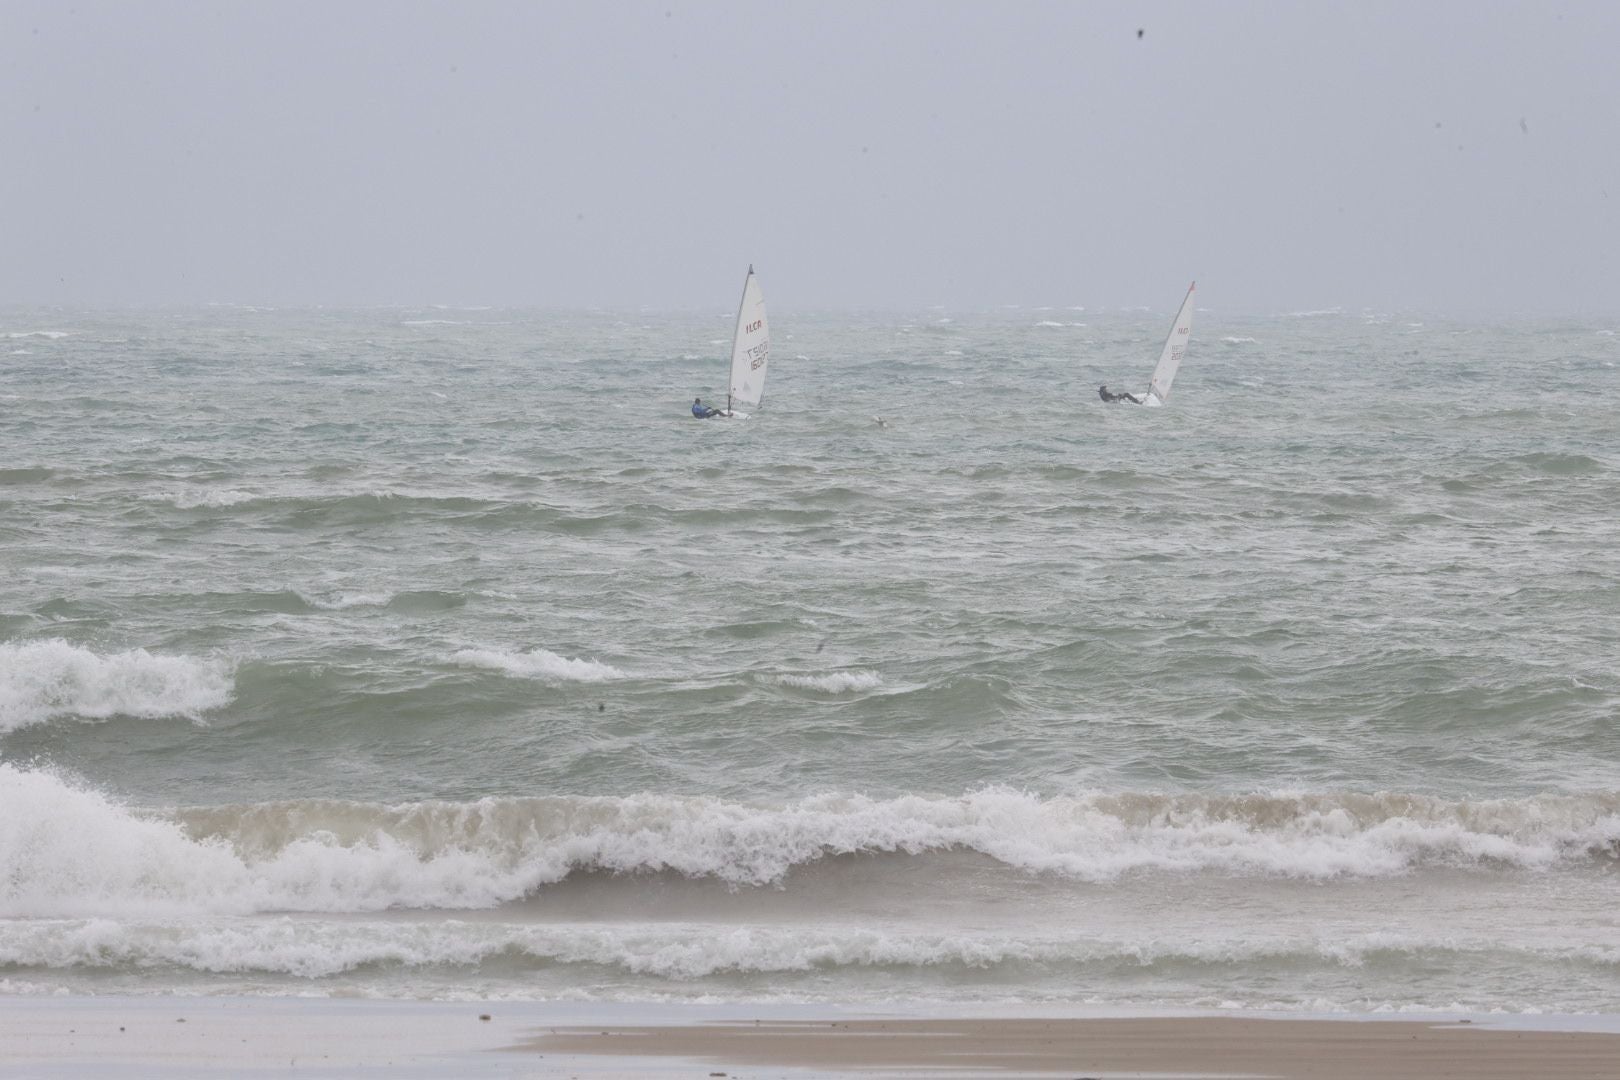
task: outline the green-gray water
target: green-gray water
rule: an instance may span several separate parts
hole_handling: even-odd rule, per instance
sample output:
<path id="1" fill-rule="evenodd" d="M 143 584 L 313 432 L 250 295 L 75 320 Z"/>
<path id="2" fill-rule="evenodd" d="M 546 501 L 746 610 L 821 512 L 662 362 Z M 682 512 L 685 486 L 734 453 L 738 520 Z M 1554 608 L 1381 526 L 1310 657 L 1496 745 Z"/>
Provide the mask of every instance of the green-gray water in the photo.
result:
<path id="1" fill-rule="evenodd" d="M 1095 387 L 1142 388 L 1169 313 L 1026 309 L 851 315 L 776 313 L 766 405 L 744 422 L 692 421 L 691 396 L 721 394 L 732 314 L 216 310 L 161 312 L 6 311 L 0 326 L 0 989 L 700 998 L 1047 1000 L 1328 1008 L 1620 1009 L 1619 649 L 1620 341 L 1603 321 L 1466 324 L 1363 312 L 1239 318 L 1201 311 L 1169 408 L 1103 405 Z"/>

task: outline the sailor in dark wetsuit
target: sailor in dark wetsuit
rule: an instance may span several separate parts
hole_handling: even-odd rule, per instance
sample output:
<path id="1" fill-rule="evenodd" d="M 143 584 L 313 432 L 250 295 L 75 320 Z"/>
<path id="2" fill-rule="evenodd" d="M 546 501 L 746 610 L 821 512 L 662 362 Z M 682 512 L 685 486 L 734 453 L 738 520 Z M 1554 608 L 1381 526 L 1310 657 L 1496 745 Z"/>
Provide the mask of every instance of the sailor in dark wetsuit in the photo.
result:
<path id="1" fill-rule="evenodd" d="M 722 411 L 703 404 L 700 397 L 694 399 L 694 402 L 691 409 L 692 414 L 695 418 L 704 419 L 722 415 Z"/>
<path id="2" fill-rule="evenodd" d="M 1102 401 L 1110 403 L 1116 403 L 1120 401 L 1128 401 L 1138 405 L 1143 404 L 1142 400 L 1126 392 L 1116 394 L 1111 392 L 1107 389 L 1106 384 L 1101 384 L 1099 388 L 1099 395 Z"/>

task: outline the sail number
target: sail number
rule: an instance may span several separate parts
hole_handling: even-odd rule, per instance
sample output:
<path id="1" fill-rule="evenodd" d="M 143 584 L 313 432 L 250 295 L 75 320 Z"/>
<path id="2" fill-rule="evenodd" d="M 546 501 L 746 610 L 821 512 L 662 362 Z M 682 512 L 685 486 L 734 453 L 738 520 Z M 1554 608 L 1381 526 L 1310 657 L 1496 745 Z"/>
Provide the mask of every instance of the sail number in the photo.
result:
<path id="1" fill-rule="evenodd" d="M 746 355 L 750 357 L 750 370 L 756 370 L 766 364 L 768 357 L 769 342 L 763 342 L 746 350 Z"/>

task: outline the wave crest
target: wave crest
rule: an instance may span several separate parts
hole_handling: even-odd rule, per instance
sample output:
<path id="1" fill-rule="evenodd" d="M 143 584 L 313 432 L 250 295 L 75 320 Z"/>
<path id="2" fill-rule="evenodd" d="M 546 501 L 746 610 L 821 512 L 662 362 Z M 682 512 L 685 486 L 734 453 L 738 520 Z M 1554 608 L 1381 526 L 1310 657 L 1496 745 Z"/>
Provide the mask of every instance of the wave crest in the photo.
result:
<path id="1" fill-rule="evenodd" d="M 874 672 L 860 670 L 851 670 L 818 675 L 780 675 L 775 678 L 777 684 L 832 694 L 864 691 L 874 689 L 882 684 L 882 678 Z"/>
<path id="2" fill-rule="evenodd" d="M 450 655 L 450 661 L 460 666 L 492 670 L 519 677 L 555 681 L 599 682 L 626 677 L 625 673 L 607 664 L 591 660 L 564 657 L 543 648 L 538 648 L 525 652 L 485 649 L 462 649 Z"/>
<path id="3" fill-rule="evenodd" d="M 258 500 L 262 496 L 236 489 L 220 489 L 194 488 L 142 496 L 148 501 L 163 502 L 182 510 L 199 509 L 220 509 Z"/>
<path id="4" fill-rule="evenodd" d="M 852 854 L 918 856 L 958 850 L 978 852 L 1014 870 L 1103 884 L 1137 873 L 1185 873 L 1314 879 L 1398 876 L 1426 866 L 1550 870 L 1576 861 L 1620 855 L 1620 793 L 1473 802 L 1397 794 L 1188 796 L 1132 794 L 1047 798 L 991 788 L 958 797 L 819 795 L 773 806 L 670 796 L 489 798 L 467 803 L 425 802 L 396 805 L 320 800 L 138 812 L 54 774 L 0 764 L 0 917 L 126 914 L 145 911 L 232 914 L 268 911 L 374 911 L 392 908 L 485 909 L 521 899 L 576 872 L 673 873 L 739 887 L 777 885 L 831 857 Z"/>
<path id="5" fill-rule="evenodd" d="M 208 712 L 230 703 L 234 693 L 233 666 L 225 660 L 153 655 L 143 648 L 103 655 L 58 639 L 0 645 L 0 733 L 62 717 L 103 720 L 117 715 L 144 718 L 184 717 L 196 721 Z"/>
<path id="6" fill-rule="evenodd" d="M 1293 967 L 1354 968 L 1416 956 L 1438 962 L 1464 955 L 1498 963 L 1534 958 L 1605 972 L 1620 966 L 1620 951 L 1613 947 L 1505 943 L 1473 936 L 1373 933 L 1331 938 L 1282 933 L 1239 942 L 1216 934 L 1207 939 L 1173 943 L 1147 938 L 1100 938 L 1081 928 L 1058 934 L 911 932 L 853 927 L 731 927 L 684 923 L 641 927 L 524 925 L 515 923 L 275 920 L 254 925 L 238 921 L 148 925 L 100 918 L 84 920 L 27 920 L 0 926 L 0 966 L 55 969 L 81 967 L 139 969 L 165 967 L 216 974 L 277 974 L 316 980 L 341 975 L 369 966 L 432 968 L 514 967 L 520 971 L 584 965 L 682 982 L 726 974 L 822 972 L 844 968 L 1072 969 L 1098 979 L 1103 973 L 1140 978 L 1144 972 L 1220 969 L 1253 964 Z"/>

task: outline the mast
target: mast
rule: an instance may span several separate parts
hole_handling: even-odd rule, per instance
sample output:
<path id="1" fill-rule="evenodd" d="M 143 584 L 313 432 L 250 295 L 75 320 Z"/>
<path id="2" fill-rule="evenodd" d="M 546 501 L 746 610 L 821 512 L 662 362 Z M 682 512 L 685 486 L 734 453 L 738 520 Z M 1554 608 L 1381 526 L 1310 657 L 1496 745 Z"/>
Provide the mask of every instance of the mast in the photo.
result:
<path id="1" fill-rule="evenodd" d="M 738 306 L 738 316 L 734 326 L 733 347 L 733 359 L 735 354 L 737 340 L 741 331 L 744 306 L 746 302 L 748 283 L 754 274 L 753 265 L 749 264 Z M 732 365 L 728 362 L 727 389 L 727 414 L 732 413 Z"/>
<path id="2" fill-rule="evenodd" d="M 1172 324 L 1158 362 L 1151 376 L 1148 391 L 1161 405 L 1165 402 L 1185 351 L 1187 343 L 1185 339 L 1190 335 L 1191 305 L 1196 286 L 1195 280 L 1190 286 Z"/>

